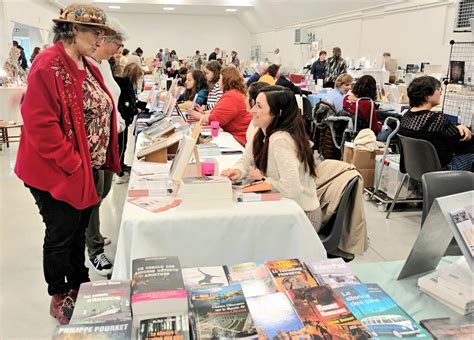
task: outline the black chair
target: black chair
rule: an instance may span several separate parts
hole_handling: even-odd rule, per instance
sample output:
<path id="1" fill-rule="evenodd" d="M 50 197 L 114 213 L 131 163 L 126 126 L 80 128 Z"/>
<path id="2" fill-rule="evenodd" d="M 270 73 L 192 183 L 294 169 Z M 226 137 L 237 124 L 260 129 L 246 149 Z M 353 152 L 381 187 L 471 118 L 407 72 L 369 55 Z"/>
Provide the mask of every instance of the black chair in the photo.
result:
<path id="1" fill-rule="evenodd" d="M 332 252 L 337 249 L 341 238 L 342 231 L 345 221 L 349 218 L 349 214 L 354 200 L 357 194 L 357 185 L 358 178 L 354 177 L 347 185 L 345 189 L 337 210 L 326 224 L 322 226 L 318 234 L 327 252 Z"/>
<path id="2" fill-rule="evenodd" d="M 474 173 L 467 171 L 441 171 L 437 172 L 426 173 L 422 177 L 423 201 L 422 226 L 430 210 L 433 203 L 436 198 L 460 193 L 468 191 L 474 190 Z"/>
<path id="3" fill-rule="evenodd" d="M 405 182 L 409 177 L 420 183 L 423 174 L 436 171 L 441 171 L 442 167 L 438 157 L 437 151 L 431 143 L 425 140 L 412 138 L 398 134 L 401 143 L 400 154 L 400 172 L 404 174 L 401 182 L 398 188 L 392 203 L 387 214 L 386 219 L 388 219 L 393 209 L 402 188 Z"/>

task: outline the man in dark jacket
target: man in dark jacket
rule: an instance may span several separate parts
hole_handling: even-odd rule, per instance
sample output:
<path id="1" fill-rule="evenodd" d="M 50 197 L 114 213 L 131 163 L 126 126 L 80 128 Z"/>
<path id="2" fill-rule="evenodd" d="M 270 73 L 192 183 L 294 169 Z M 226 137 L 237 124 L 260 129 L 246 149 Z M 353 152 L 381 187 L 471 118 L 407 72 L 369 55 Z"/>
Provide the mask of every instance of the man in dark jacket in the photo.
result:
<path id="1" fill-rule="evenodd" d="M 311 73 L 316 84 L 318 79 L 324 79 L 326 70 L 326 58 L 327 54 L 326 51 L 322 50 L 319 53 L 319 57 L 312 65 L 311 69 Z"/>
<path id="2" fill-rule="evenodd" d="M 220 50 L 217 46 L 214 51 L 215 52 L 210 53 L 208 59 L 209 61 L 214 60 L 216 60 L 218 55 L 219 53 L 220 55 Z"/>
<path id="3" fill-rule="evenodd" d="M 247 83 L 247 87 L 248 87 L 253 83 L 258 82 L 261 76 L 265 75 L 267 73 L 268 65 L 265 63 L 264 63 L 259 66 L 257 71 L 248 79 Z"/>

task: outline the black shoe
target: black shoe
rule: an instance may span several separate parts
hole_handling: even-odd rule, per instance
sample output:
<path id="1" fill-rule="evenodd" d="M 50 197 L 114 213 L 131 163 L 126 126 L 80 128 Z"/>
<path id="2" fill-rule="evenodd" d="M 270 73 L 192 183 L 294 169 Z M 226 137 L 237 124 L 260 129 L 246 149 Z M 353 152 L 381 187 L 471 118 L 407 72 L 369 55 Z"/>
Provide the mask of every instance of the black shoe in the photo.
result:
<path id="1" fill-rule="evenodd" d="M 131 166 L 125 165 L 122 167 L 122 171 L 125 172 L 130 172 L 131 170 Z"/>
<path id="2" fill-rule="evenodd" d="M 113 264 L 112 266 L 112 264 L 104 253 L 102 253 L 95 256 L 94 256 L 89 259 L 91 264 L 95 270 L 99 275 L 106 276 L 112 273 Z"/>

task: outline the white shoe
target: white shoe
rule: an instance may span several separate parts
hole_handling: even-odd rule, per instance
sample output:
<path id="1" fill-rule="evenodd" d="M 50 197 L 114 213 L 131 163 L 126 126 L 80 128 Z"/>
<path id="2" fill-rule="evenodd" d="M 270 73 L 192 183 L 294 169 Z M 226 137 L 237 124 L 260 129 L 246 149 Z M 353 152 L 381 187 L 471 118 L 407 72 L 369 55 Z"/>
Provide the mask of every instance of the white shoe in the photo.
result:
<path id="1" fill-rule="evenodd" d="M 125 173 L 121 176 L 115 175 L 115 183 L 118 184 L 128 183 L 129 179 L 129 174 Z"/>

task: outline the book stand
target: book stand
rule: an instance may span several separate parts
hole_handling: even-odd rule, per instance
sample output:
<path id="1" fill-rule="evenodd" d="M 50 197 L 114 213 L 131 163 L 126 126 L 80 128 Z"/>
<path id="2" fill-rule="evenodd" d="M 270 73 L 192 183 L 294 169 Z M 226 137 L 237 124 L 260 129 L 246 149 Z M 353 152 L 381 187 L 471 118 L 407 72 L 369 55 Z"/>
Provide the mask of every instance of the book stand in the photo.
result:
<path id="1" fill-rule="evenodd" d="M 416 241 L 397 279 L 398 280 L 436 269 L 441 259 L 444 255 L 452 240 L 455 239 L 471 270 L 474 271 L 474 260 L 471 256 L 462 236 L 452 218 L 450 213 L 472 202 L 474 191 L 470 191 L 444 197 L 436 198 L 424 223 Z"/>
<path id="2" fill-rule="evenodd" d="M 176 154 L 178 149 L 179 141 L 178 141 L 172 145 L 167 147 L 160 150 L 155 151 L 145 156 L 144 159 L 147 162 L 168 163 L 168 156 L 172 154 Z"/>

